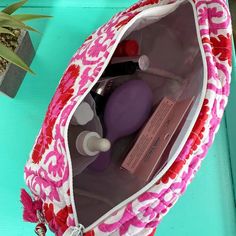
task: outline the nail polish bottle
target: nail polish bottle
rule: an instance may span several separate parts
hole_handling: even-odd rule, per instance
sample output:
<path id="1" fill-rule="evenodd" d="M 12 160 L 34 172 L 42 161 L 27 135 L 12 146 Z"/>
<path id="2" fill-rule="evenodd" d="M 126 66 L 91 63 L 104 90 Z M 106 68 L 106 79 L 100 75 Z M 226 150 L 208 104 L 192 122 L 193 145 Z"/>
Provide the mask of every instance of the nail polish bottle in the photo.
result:
<path id="1" fill-rule="evenodd" d="M 137 56 L 139 52 L 139 46 L 136 40 L 122 40 L 124 41 L 120 42 L 114 54 L 115 57 L 120 57 L 133 56 Z"/>

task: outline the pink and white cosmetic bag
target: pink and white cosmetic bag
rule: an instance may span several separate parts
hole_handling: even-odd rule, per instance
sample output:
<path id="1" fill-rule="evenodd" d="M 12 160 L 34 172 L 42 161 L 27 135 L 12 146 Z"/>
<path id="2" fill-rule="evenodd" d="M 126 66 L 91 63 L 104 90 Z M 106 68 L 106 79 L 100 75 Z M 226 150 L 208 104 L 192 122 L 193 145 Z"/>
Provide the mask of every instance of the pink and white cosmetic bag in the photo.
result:
<path id="1" fill-rule="evenodd" d="M 57 235 L 74 236 L 127 235 L 148 236 L 153 235 L 162 218 L 176 202 L 186 189 L 198 170 L 209 148 L 212 144 L 220 123 L 229 96 L 231 69 L 231 42 L 232 32 L 230 15 L 226 0 L 142 0 L 125 10 L 118 13 L 108 22 L 95 31 L 92 35 L 88 37 L 72 58 L 62 78 L 50 103 L 42 126 L 24 170 L 25 180 L 32 194 L 22 190 L 21 198 L 24 208 L 23 216 L 25 221 L 36 223 L 35 233 L 42 236 L 46 234 L 46 227 Z M 148 75 L 140 73 L 135 76 L 149 84 L 157 101 L 166 96 L 178 99 L 194 96 L 193 105 L 180 131 L 172 143 L 162 168 L 158 169 L 154 177 L 144 184 L 140 184 L 134 176 L 126 175 L 115 162 L 104 171 L 100 173 L 86 171 L 84 162 L 76 162 L 76 156 L 71 142 L 70 125 L 73 115 L 80 104 L 88 98 L 89 93 L 102 76 L 120 42 L 134 38 L 139 43 L 139 54 L 144 54 L 148 56 L 152 67 L 162 73 L 179 78 L 178 80 L 155 75 Z"/>

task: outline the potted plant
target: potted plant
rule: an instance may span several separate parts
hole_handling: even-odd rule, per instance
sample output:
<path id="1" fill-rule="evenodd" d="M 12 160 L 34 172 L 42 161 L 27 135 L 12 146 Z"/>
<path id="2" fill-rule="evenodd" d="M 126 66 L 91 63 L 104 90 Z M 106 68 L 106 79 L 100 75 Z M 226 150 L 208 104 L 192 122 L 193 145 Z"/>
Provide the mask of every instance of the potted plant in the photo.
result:
<path id="1" fill-rule="evenodd" d="M 30 20 L 42 18 L 46 18 L 50 17 L 45 15 L 25 14 L 15 14 L 15 11 L 22 7 L 28 0 L 24 0 L 12 4 L 8 6 L 0 11 L 0 91 L 11 97 L 15 96 L 22 82 L 26 72 L 34 73 L 29 66 L 35 54 L 35 53 L 28 31 L 32 31 L 36 32 L 38 31 L 29 26 L 24 23 Z"/>

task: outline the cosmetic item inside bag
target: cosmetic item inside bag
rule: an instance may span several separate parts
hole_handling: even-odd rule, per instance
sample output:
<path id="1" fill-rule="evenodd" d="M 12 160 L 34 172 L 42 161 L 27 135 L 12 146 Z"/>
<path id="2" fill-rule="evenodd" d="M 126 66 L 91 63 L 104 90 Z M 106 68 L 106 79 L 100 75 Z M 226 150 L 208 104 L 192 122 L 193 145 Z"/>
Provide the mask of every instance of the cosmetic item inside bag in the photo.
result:
<path id="1" fill-rule="evenodd" d="M 152 93 L 152 110 L 156 107 L 164 97 L 169 97 L 175 101 L 180 101 L 194 97 L 194 101 L 187 115 L 179 127 L 161 158 L 161 164 L 156 171 L 157 175 L 167 163 L 175 152 L 187 129 L 198 107 L 203 86 L 203 63 L 195 23 L 193 9 L 190 2 L 183 3 L 175 10 L 161 19 L 156 16 L 141 18 L 135 22 L 125 34 L 122 40 L 136 40 L 139 45 L 139 55 L 147 55 L 150 61 L 150 68 L 164 71 L 169 73 L 166 77 L 150 73 L 139 71 L 130 75 L 117 77 L 112 80 L 112 84 L 111 93 L 128 81 L 133 80 L 142 80 L 148 85 Z M 140 129 L 130 135 L 121 138 L 114 143 L 111 148 L 111 162 L 108 167 L 101 171 L 97 172 L 87 168 L 98 156 L 90 157 L 85 156 L 78 159 L 79 154 L 76 148 L 76 138 L 78 134 L 84 130 L 95 131 L 102 137 L 105 132 L 103 122 L 101 118 L 104 113 L 98 115 L 96 111 L 96 105 L 91 95 L 89 93 L 84 100 L 90 106 L 94 116 L 89 118 L 87 122 L 84 126 L 79 126 L 69 125 L 68 139 L 73 171 L 73 182 L 74 198 L 77 210 L 78 221 L 86 227 L 90 225 L 116 206 L 126 200 L 139 191 L 144 188 L 147 183 L 135 175 L 121 168 L 121 165 L 128 153 L 132 148 L 140 133 Z M 100 78 L 99 83 L 104 79 Z M 174 78 L 170 78 L 172 74 Z"/>

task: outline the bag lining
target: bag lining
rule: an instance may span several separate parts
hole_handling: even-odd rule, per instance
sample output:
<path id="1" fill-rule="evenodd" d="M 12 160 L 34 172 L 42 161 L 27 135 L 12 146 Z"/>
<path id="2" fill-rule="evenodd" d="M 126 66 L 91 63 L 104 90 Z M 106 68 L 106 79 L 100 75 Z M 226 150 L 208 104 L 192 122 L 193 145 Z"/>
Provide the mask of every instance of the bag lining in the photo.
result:
<path id="1" fill-rule="evenodd" d="M 88 231 L 101 221 L 109 214 L 110 214 L 123 205 L 127 204 L 127 202 L 131 200 L 131 197 L 127 197 L 129 198 L 117 205 L 116 203 L 116 207 L 107 212 L 106 214 L 101 217 L 92 224 L 86 224 L 85 226 L 87 227 L 85 230 L 86 233 Z M 131 32 L 128 32 L 129 30 L 126 31 L 122 38 L 134 38 L 137 33 L 137 31 L 134 31 L 135 27 L 134 27 Z M 195 38 L 198 38 L 198 42 L 196 43 L 200 44 L 199 57 L 200 55 L 202 60 L 203 59 L 202 54 L 203 49 L 201 48 L 201 44 L 199 41 L 199 35 L 195 35 Z M 196 102 L 195 106 L 198 107 L 201 102 L 201 98 L 200 96 L 196 99 L 195 104 Z M 144 30 L 150 26 L 148 23 L 147 25 L 140 27 L 138 32 L 142 31 L 144 28 Z M 191 4 L 184 4 L 186 5 L 182 5 L 180 8 L 184 7 L 187 5 L 189 5 L 191 9 L 191 15 L 193 8 L 192 10 Z M 144 192 L 143 189 L 140 189 L 135 195 L 140 194 L 138 195 L 142 194 L 139 192 Z M 153 9 L 158 9 L 158 7 L 154 7 L 151 9 L 145 10 L 148 11 L 149 11 Z M 201 63 L 203 63 L 202 67 L 205 67 L 204 63 L 205 62 L 201 60 Z M 79 182 L 81 182 L 81 176 L 79 176 L 78 179 Z M 176 98 L 181 97 L 180 95 L 176 95 Z M 134 26 L 136 24 L 134 23 L 130 26 Z M 204 84 L 202 84 L 202 88 L 204 89 Z M 158 23 L 156 22 L 154 23 L 152 23 L 152 25 Z M 81 209 L 79 208 L 78 212 L 80 212 Z M 196 18 L 196 12 L 194 12 L 195 16 Z M 197 26 L 196 21 L 194 24 Z M 137 23 L 138 21 L 139 20 L 134 21 Z M 205 70 L 201 73 L 203 74 L 205 71 Z M 175 9 L 173 6 L 173 10 L 175 10 L 176 6 Z M 160 20 L 161 22 L 161 19 L 157 20 L 159 21 Z M 77 221 L 78 223 L 78 219 L 76 219 Z M 134 196 L 133 194 L 132 199 Z M 76 199 L 79 201 L 81 200 Z M 169 16 L 168 14 L 167 18 Z M 128 28 L 131 29 L 131 27 Z M 199 32 L 196 33 L 199 34 Z M 191 119 L 192 121 L 192 116 Z"/>

